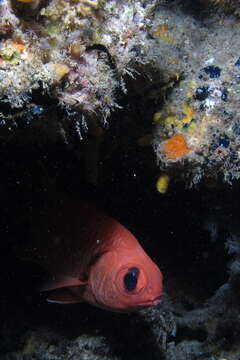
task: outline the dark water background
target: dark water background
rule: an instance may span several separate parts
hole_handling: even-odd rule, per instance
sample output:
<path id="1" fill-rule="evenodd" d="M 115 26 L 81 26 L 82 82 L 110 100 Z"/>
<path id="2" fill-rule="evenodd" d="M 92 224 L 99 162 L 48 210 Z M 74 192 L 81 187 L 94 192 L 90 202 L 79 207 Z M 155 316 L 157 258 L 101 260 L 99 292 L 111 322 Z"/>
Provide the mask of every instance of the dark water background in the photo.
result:
<path id="1" fill-rule="evenodd" d="M 65 192 L 70 196 L 89 199 L 117 219 L 135 234 L 145 249 L 158 264 L 165 276 L 165 288 L 174 297 L 179 292 L 189 291 L 188 297 L 181 299 L 187 311 L 196 307 L 196 302 L 189 300 L 192 296 L 203 304 L 228 277 L 226 269 L 228 258 L 224 244 L 227 229 L 221 223 L 218 244 L 211 242 L 209 234 L 204 228 L 204 223 L 211 208 L 220 203 L 224 211 L 237 212 L 239 192 L 237 187 L 232 190 L 225 189 L 211 190 L 201 186 L 196 190 L 186 190 L 183 183 L 173 184 L 164 196 L 156 192 L 155 183 L 159 171 L 155 168 L 150 172 L 145 170 L 145 159 L 142 150 L 135 145 L 124 148 L 117 148 L 110 157 L 102 158 L 100 165 L 101 181 L 97 187 L 85 184 L 83 160 L 81 156 L 81 145 L 70 148 L 62 144 L 40 143 L 24 144 L 16 140 L 2 145 L 1 153 L 1 261 L 1 296 L 0 303 L 1 329 L 0 354 L 19 349 L 19 336 L 25 332 L 43 326 L 49 327 L 69 338 L 85 333 L 106 335 L 112 344 L 113 352 L 122 355 L 124 359 L 142 358 L 150 351 L 155 359 L 160 356 L 151 336 L 151 329 L 136 313 L 130 316 L 110 313 L 92 307 L 86 304 L 67 306 L 49 305 L 36 289 L 45 274 L 36 265 L 23 262 L 17 251 L 29 240 L 29 231 L 33 216 L 37 216 L 37 211 L 48 198 L 48 193 L 54 191 L 59 198 Z M 144 343 L 139 342 L 144 333 Z M 172 280 L 176 287 L 169 285 Z"/>

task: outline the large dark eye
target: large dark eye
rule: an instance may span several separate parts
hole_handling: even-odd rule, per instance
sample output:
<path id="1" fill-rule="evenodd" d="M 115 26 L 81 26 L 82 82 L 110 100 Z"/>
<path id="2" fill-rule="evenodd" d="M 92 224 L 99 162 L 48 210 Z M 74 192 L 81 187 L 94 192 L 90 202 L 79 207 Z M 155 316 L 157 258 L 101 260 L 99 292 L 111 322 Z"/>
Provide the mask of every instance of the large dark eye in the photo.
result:
<path id="1" fill-rule="evenodd" d="M 138 277 L 139 273 L 139 269 L 134 267 L 133 268 L 129 268 L 128 271 L 124 277 L 124 285 L 127 290 L 130 291 L 134 290 L 136 288 L 137 284 Z"/>

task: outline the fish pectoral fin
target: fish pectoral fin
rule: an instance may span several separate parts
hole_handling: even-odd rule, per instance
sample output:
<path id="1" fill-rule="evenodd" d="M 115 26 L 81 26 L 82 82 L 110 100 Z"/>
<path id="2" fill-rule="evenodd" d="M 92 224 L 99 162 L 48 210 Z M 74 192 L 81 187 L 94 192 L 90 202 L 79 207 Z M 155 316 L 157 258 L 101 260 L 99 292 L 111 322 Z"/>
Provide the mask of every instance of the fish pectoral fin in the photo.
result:
<path id="1" fill-rule="evenodd" d="M 58 289 L 51 292 L 48 296 L 46 300 L 50 303 L 65 304 L 70 304 L 79 303 L 83 301 L 79 298 L 74 297 L 74 295 L 67 291 L 68 289 L 66 288 L 64 289 Z"/>
<path id="2" fill-rule="evenodd" d="M 77 278 L 68 276 L 53 276 L 53 278 L 40 287 L 40 291 L 49 291 L 62 288 L 80 286 L 84 286 L 88 284 L 88 282 L 86 281 L 82 281 Z"/>

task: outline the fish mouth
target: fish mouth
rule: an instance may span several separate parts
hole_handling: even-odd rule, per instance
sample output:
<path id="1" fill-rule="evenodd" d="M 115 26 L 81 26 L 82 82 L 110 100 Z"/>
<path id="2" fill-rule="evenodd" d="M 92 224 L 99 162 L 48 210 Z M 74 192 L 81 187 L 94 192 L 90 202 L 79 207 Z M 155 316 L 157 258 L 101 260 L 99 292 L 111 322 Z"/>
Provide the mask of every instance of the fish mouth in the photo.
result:
<path id="1" fill-rule="evenodd" d="M 162 301 L 161 296 L 162 298 L 161 294 L 160 296 L 155 297 L 146 301 L 146 302 L 139 304 L 140 307 L 147 307 L 159 305 Z"/>

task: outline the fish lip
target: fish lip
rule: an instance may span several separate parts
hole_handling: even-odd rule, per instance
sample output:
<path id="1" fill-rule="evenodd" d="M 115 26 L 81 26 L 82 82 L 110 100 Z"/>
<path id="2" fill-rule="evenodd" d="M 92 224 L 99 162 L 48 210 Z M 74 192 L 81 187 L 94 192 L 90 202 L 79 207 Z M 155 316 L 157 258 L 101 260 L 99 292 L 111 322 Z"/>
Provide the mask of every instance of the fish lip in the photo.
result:
<path id="1" fill-rule="evenodd" d="M 162 298 L 161 294 L 160 296 L 157 296 L 143 303 L 139 304 L 140 307 L 144 307 L 153 306 L 159 305 L 162 301 L 161 296 Z"/>

